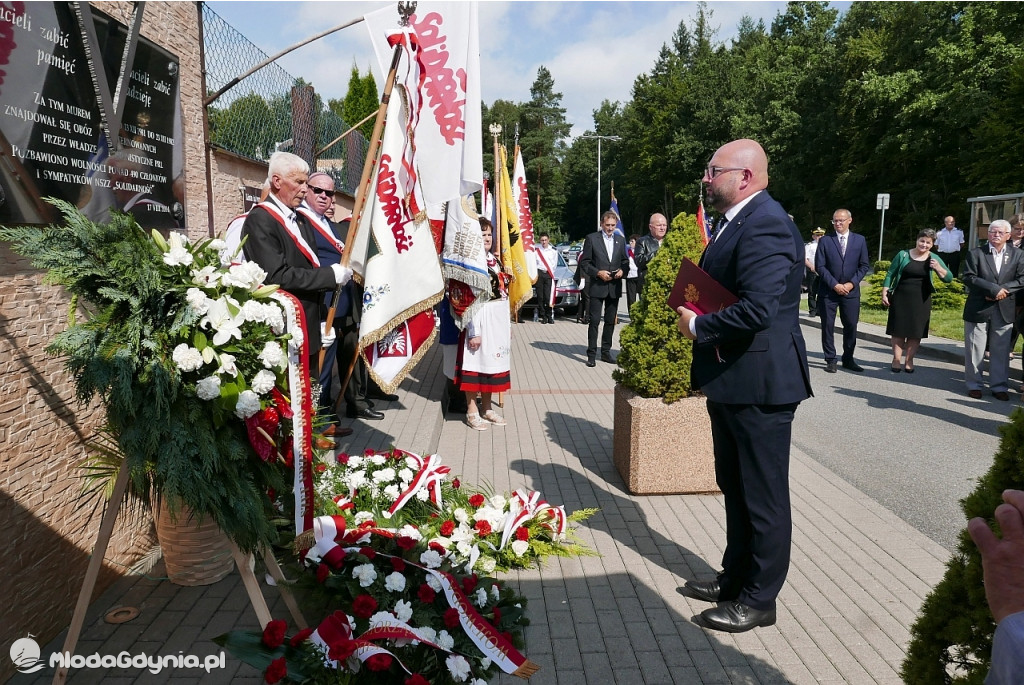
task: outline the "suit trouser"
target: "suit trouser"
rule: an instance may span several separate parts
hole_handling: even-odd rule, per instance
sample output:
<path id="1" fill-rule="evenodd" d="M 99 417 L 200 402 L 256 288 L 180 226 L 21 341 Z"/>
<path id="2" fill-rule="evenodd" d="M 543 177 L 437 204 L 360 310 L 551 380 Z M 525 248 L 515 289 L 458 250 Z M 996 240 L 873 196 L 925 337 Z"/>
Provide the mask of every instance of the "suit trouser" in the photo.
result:
<path id="1" fill-rule="evenodd" d="M 619 296 L 600 298 L 589 296 L 589 312 L 588 347 L 587 352 L 588 360 L 596 360 L 598 336 L 598 329 L 601 323 L 603 307 L 604 327 L 601 338 L 601 351 L 602 355 L 610 354 L 619 301 Z"/>
<path id="2" fill-rule="evenodd" d="M 553 309 L 550 305 L 551 292 L 553 285 L 551 275 L 546 271 L 539 269 L 537 273 L 536 292 L 541 321 L 545 321 L 553 317 Z"/>
<path id="3" fill-rule="evenodd" d="M 744 405 L 726 404 L 707 400 L 707 407 L 711 421 L 717 483 L 724 496 L 726 513 L 727 542 L 722 561 L 720 601 L 734 599 L 757 610 L 771 610 L 788 574 L 792 534 L 792 524 L 789 483 L 789 467 L 792 423 L 797 404 L 775 405 Z"/>
<path id="4" fill-rule="evenodd" d="M 938 252 L 941 258 L 946 264 L 949 270 L 953 275 L 955 277 L 959 277 L 961 257 L 962 252 L 959 251 L 955 252 Z"/>
<path id="5" fill-rule="evenodd" d="M 818 310 L 817 307 L 820 277 L 814 271 L 807 270 L 807 298 L 809 315 L 817 315 Z"/>
<path id="6" fill-rule="evenodd" d="M 965 322 L 965 380 L 968 390 L 980 390 L 982 386 L 982 366 L 987 344 L 989 352 L 989 387 L 992 392 L 1008 391 L 1010 345 L 1013 327 L 1012 322 L 1005 321 L 997 307 L 992 307 L 990 321 L 981 323 Z"/>
<path id="7" fill-rule="evenodd" d="M 853 362 L 857 338 L 857 325 L 859 321 L 860 300 L 859 293 L 855 296 L 839 296 L 833 292 L 820 291 L 817 303 L 817 309 L 822 322 L 821 337 L 824 360 L 827 362 L 836 360 L 836 351 L 834 343 L 834 331 L 837 308 L 843 328 L 843 347 L 842 362 L 847 363 Z"/>

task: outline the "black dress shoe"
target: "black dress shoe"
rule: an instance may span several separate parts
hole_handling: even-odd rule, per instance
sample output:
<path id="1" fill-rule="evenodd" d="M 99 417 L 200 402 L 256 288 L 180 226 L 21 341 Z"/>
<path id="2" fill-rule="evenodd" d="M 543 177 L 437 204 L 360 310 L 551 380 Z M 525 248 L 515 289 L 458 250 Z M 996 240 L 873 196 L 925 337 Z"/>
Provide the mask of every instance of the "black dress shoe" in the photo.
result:
<path id="1" fill-rule="evenodd" d="M 842 364 L 843 368 L 857 373 L 860 373 L 864 371 L 864 369 L 854 361 L 845 362 L 845 360 Z"/>
<path id="2" fill-rule="evenodd" d="M 837 364 L 836 360 L 826 361 L 826 366 L 825 371 L 829 373 L 837 373 Z"/>
<path id="3" fill-rule="evenodd" d="M 718 580 L 712 581 L 686 581 L 684 587 L 679 589 L 679 593 L 707 602 L 718 602 L 721 590 L 720 584 Z"/>
<path id="4" fill-rule="evenodd" d="M 587 367 L 595 367 L 597 362 L 593 359 L 588 359 L 586 363 Z"/>
<path id="5" fill-rule="evenodd" d="M 617 363 L 610 353 L 605 353 L 601 355 L 601 361 L 604 362 L 613 364 Z"/>
<path id="6" fill-rule="evenodd" d="M 382 420 L 385 416 L 383 412 L 376 411 L 368 408 L 356 411 L 350 410 L 346 412 L 346 417 L 351 418 L 369 420 Z"/>
<path id="7" fill-rule="evenodd" d="M 756 627 L 772 626 L 776 623 L 776 609 L 762 610 L 753 609 L 735 600 L 721 603 L 717 607 L 705 610 L 700 615 L 705 626 L 717 630 L 733 633 L 745 632 Z"/>
<path id="8" fill-rule="evenodd" d="M 992 393 L 994 397 L 998 400 L 1003 401 L 1009 401 L 1009 394 L 1004 391 L 996 391 Z"/>

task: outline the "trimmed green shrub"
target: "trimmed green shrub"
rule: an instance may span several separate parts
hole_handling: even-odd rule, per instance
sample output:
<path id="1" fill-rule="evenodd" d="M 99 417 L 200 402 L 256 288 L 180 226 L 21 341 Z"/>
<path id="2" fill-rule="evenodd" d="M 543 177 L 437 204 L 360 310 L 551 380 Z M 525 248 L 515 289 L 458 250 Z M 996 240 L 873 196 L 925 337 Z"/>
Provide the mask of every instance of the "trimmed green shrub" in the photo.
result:
<path id="1" fill-rule="evenodd" d="M 991 663 L 992 641 L 995 625 L 986 601 L 980 555 L 965 527 L 960 534 L 957 550 L 948 561 L 944 577 L 925 599 L 919 616 L 911 629 L 911 641 L 901 669 L 901 676 L 908 685 L 982 685 Z M 967 521 L 975 516 L 985 518 L 998 535 L 998 525 L 993 516 L 994 509 L 1002 502 L 1002 492 L 1008 488 L 1020 488 L 1024 477 L 1024 411 L 1018 407 L 1013 412 L 1008 423 L 1000 427 L 1000 443 L 989 471 L 980 478 L 974 491 L 960 502 Z"/>
<path id="2" fill-rule="evenodd" d="M 936 277 L 933 281 L 935 289 L 932 295 L 932 310 L 953 310 L 962 311 L 966 300 L 966 296 L 962 282 L 955 278 L 949 283 L 944 283 Z M 887 265 L 886 270 L 874 272 L 868 275 L 865 280 L 868 285 L 862 285 L 861 304 L 863 308 L 885 310 L 886 308 L 881 301 L 881 289 L 888 267 Z M 877 262 L 876 264 L 888 264 L 890 262 Z"/>
<path id="3" fill-rule="evenodd" d="M 704 249 L 695 216 L 683 213 L 674 218 L 660 248 L 649 265 L 641 295 L 630 310 L 630 323 L 621 330 L 618 367 L 613 373 L 614 380 L 642 397 L 650 398 L 661 397 L 667 404 L 690 395 L 690 368 L 692 357 L 692 344 L 677 329 L 678 315 L 666 304 L 684 255 L 696 263 Z"/>

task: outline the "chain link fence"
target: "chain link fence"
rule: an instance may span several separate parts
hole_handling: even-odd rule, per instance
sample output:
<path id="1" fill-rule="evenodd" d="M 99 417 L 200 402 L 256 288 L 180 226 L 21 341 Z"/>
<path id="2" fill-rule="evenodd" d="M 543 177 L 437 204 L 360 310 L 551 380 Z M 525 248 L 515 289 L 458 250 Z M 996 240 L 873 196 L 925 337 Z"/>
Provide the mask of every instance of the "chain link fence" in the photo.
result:
<path id="1" fill-rule="evenodd" d="M 236 84 L 207 107 L 211 141 L 215 145 L 252 160 L 266 161 L 276 149 L 285 149 L 307 160 L 314 169 L 332 174 L 337 190 L 354 194 L 358 185 L 368 145 L 362 134 L 356 131 L 325 148 L 350 127 L 331 110 L 311 86 L 274 63 L 263 68 Z M 267 59 L 268 55 L 225 21 L 204 3 L 203 7 L 203 28 L 208 96 L 229 82 Z"/>

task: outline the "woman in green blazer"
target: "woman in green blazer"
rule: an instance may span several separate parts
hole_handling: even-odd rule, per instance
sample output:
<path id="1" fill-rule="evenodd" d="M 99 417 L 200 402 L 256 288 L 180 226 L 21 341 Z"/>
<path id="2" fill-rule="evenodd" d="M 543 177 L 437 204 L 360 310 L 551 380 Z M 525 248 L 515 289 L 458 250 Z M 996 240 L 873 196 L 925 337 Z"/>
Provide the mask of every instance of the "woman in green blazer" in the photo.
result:
<path id="1" fill-rule="evenodd" d="M 915 248 L 900 251 L 893 260 L 883 283 L 881 296 L 883 304 L 889 308 L 886 333 L 890 335 L 893 352 L 891 371 L 897 373 L 904 369 L 907 373 L 914 373 L 913 360 L 922 339 L 927 337 L 930 319 L 931 295 L 934 290 L 933 272 L 945 283 L 952 282 L 953 274 L 939 256 L 930 252 L 936 236 L 934 229 L 924 229 L 918 233 Z"/>

